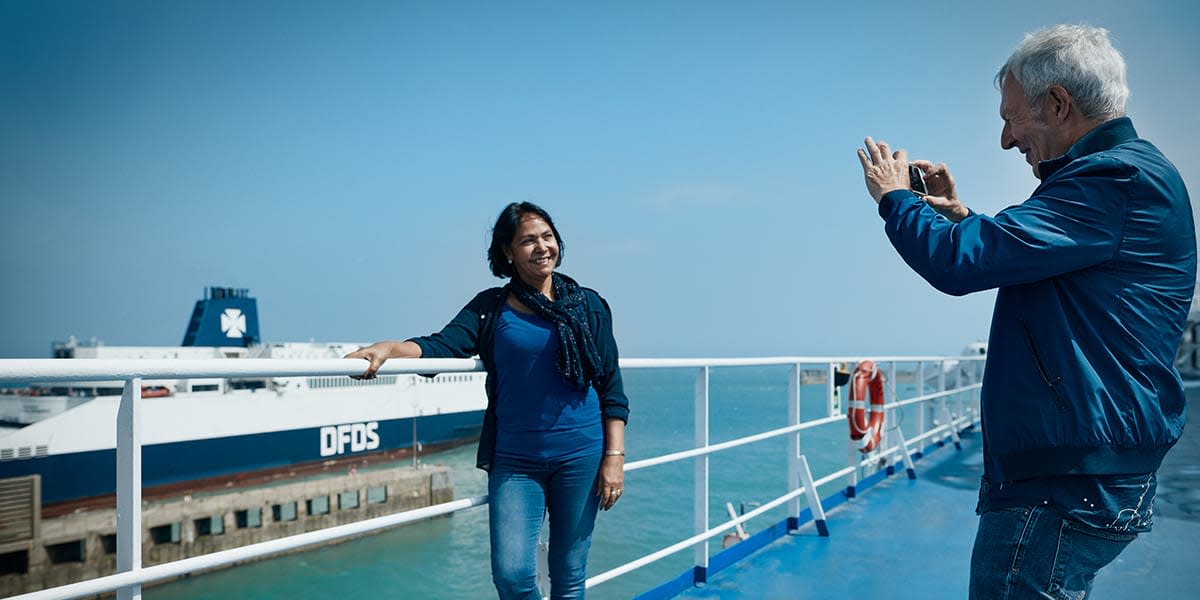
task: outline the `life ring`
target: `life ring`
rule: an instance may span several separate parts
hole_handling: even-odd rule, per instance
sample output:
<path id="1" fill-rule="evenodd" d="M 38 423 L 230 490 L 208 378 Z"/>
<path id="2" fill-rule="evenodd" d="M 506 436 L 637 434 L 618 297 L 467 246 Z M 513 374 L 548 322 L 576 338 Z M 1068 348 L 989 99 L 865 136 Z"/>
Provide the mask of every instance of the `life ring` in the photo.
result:
<path id="1" fill-rule="evenodd" d="M 850 390 L 847 414 L 851 440 L 857 442 L 859 451 L 863 453 L 869 453 L 879 445 L 883 426 L 885 397 L 884 392 L 885 376 L 871 360 L 865 360 L 858 364 L 853 374 L 853 380 Z M 867 398 L 869 393 L 869 405 Z"/>

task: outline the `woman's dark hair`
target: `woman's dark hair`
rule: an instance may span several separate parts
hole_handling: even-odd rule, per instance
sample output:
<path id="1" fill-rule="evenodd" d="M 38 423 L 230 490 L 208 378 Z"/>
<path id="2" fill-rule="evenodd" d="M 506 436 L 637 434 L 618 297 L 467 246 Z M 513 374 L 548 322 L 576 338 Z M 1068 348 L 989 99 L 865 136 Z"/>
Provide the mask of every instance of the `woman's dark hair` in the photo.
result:
<path id="1" fill-rule="evenodd" d="M 516 273 L 515 268 L 508 259 L 504 249 L 510 247 L 521 219 L 527 215 L 532 215 L 545 221 L 554 234 L 558 247 L 558 255 L 556 266 L 561 266 L 565 249 L 562 238 L 549 214 L 542 208 L 532 203 L 527 202 L 511 203 L 502 210 L 492 230 L 492 239 L 487 255 L 491 272 L 498 278 L 512 278 Z"/>

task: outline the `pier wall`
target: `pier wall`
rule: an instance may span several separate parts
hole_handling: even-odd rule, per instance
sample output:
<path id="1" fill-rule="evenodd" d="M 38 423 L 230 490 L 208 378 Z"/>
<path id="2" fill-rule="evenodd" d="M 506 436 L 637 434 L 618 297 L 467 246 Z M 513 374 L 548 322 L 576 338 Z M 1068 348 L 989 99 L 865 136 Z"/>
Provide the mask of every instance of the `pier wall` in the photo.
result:
<path id="1" fill-rule="evenodd" d="M 142 563 L 144 567 L 451 501 L 454 497 L 452 474 L 448 467 L 433 466 L 416 469 L 408 466 L 380 468 L 244 488 L 234 488 L 143 503 Z M 14 520 L 20 530 L 34 533 L 0 542 L 0 597 L 63 585 L 114 573 L 116 568 L 116 515 L 113 507 L 42 519 L 35 509 L 19 513 L 33 519 L 25 529 L 21 518 Z"/>

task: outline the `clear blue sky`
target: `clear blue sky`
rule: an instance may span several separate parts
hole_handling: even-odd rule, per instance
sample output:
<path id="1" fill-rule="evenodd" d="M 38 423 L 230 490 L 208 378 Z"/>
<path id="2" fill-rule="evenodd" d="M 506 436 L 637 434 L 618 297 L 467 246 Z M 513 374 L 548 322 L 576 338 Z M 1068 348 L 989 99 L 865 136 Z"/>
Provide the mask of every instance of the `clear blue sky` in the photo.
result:
<path id="1" fill-rule="evenodd" d="M 862 180 L 855 149 L 866 134 L 951 166 L 967 204 L 988 214 L 1023 200 L 1036 184 L 1019 154 L 1001 151 L 994 73 L 1026 31 L 1067 21 L 1108 27 L 1127 60 L 1132 96 L 1128 110 L 1139 130 L 1176 162 L 1194 193 L 1199 193 L 1200 10 L 1193 1 L 941 2 L 75 2 L 4 0 L 0 10 L 0 357 L 46 357 L 55 339 L 96 337 L 111 345 L 179 344 L 193 303 L 208 285 L 247 287 L 258 298 L 264 341 L 370 341 L 438 330 L 478 289 L 500 283 L 488 273 L 483 253 L 495 215 L 510 201 L 534 201 L 551 211 L 566 242 L 564 270 L 610 300 L 624 357 L 819 354 L 950 353 L 987 334 L 993 293 L 946 298 L 910 272 L 892 251 Z"/>

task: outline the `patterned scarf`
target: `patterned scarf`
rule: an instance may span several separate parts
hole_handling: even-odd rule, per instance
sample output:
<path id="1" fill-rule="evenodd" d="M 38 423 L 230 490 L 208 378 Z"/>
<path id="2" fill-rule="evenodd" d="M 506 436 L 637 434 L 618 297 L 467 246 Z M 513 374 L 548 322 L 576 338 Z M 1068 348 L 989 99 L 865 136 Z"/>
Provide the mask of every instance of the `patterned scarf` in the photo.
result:
<path id="1" fill-rule="evenodd" d="M 601 362 L 587 320 L 586 305 L 582 288 L 571 277 L 554 272 L 552 276 L 553 293 L 557 300 L 552 301 L 518 277 L 513 277 L 506 287 L 513 296 L 540 316 L 554 323 L 558 332 L 559 346 L 557 368 L 567 381 L 580 391 L 586 390 L 593 379 Z"/>

